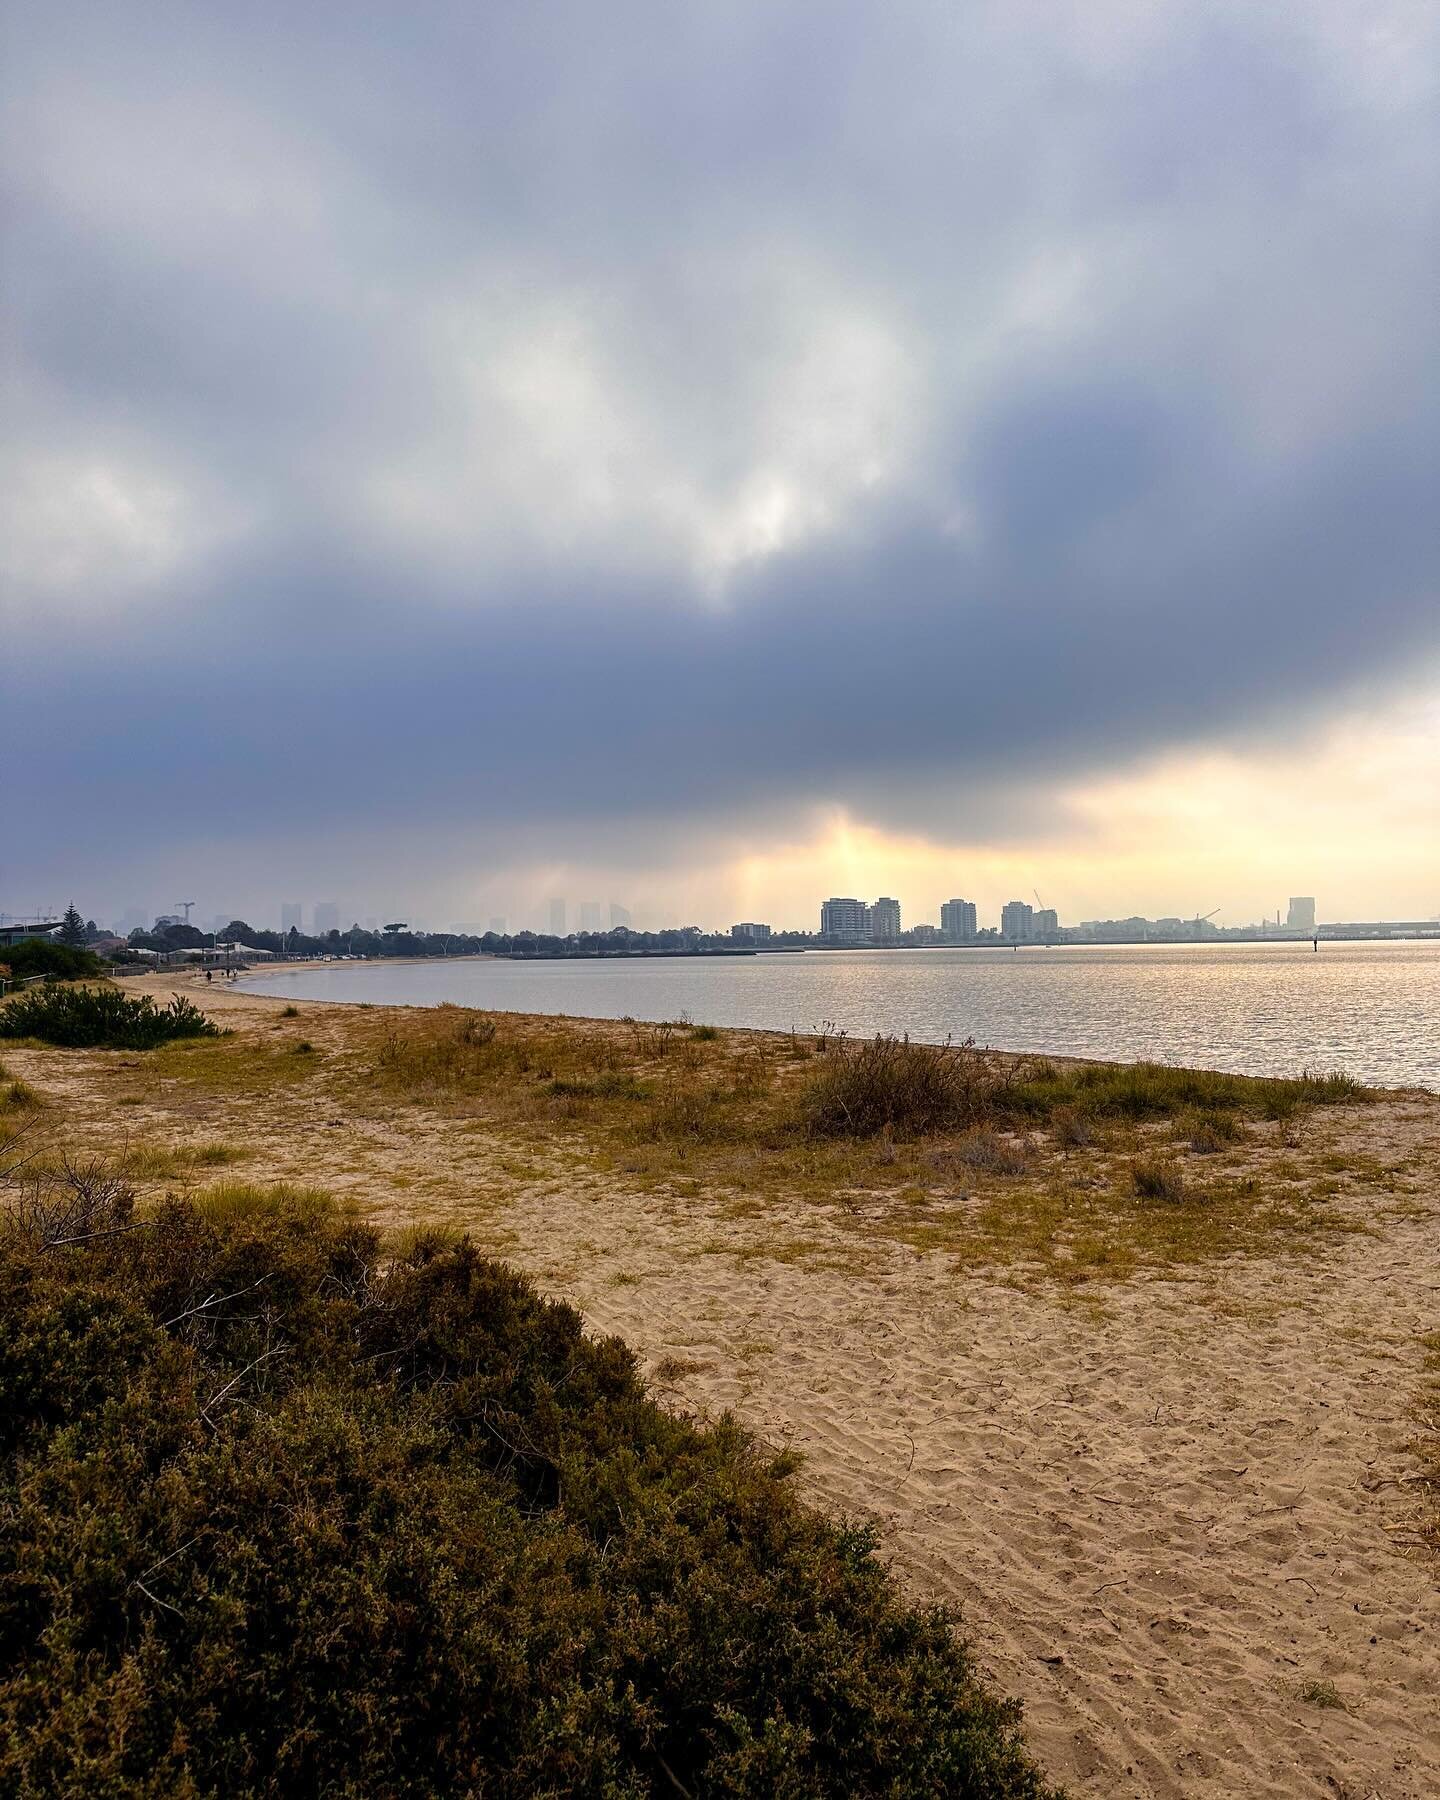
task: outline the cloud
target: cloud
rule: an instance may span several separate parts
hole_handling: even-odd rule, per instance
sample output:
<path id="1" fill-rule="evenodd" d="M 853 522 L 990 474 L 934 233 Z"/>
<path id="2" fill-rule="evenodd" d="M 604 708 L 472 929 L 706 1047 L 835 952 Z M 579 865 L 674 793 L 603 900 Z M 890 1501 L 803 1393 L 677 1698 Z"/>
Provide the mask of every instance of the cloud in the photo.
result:
<path id="1" fill-rule="evenodd" d="M 346 841 L 382 843 L 402 827 L 484 836 L 496 859 L 578 857 L 580 845 L 692 837 L 737 856 L 802 837 L 828 807 L 881 834 L 1000 846 L 1057 826 L 1054 771 L 1088 778 L 1267 730 L 1308 730 L 1364 684 L 1393 684 L 1440 658 L 1434 482 L 1439 458 L 1434 14 L 1400 1 L 1283 13 L 1238 6 L 615 6 L 212 9 L 176 4 L 136 17 L 65 3 L 12 20 L 5 155 L 13 264 L 4 379 L 12 430 L 4 751 L 46 771 L 15 807 L 36 871 L 57 867 L 72 832 L 108 860 L 163 856 L 209 808 L 261 863 L 293 860 L 318 796 Z"/>

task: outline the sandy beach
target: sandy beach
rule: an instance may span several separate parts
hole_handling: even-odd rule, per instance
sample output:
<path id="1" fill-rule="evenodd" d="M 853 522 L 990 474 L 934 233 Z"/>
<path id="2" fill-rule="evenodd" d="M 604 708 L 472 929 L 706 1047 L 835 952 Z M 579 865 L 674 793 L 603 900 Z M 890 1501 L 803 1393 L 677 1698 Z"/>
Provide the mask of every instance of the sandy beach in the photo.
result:
<path id="1" fill-rule="evenodd" d="M 997 1685 L 1025 1701 L 1031 1743 L 1047 1770 L 1079 1796 L 1367 1796 L 1419 1800 L 1440 1790 L 1440 1571 L 1423 1535 L 1440 1499 L 1423 1480 L 1426 1337 L 1440 1328 L 1440 1096 L 1414 1090 L 1313 1116 L 1298 1143 L 1254 1152 L 1279 1180 L 1331 1178 L 1338 1229 L 1307 1241 L 1074 1286 L 1030 1267 L 961 1267 L 952 1251 L 876 1230 L 863 1204 L 780 1194 L 744 1203 L 699 1179 L 631 1179 L 558 1137 L 550 1148 L 467 1117 L 396 1102 L 352 1105 L 344 1077 L 385 1011 L 305 1002 L 292 1026 L 277 999 L 187 977 L 179 985 L 249 1046 L 301 1031 L 320 1068 L 307 1086 L 250 1097 L 150 1077 L 134 1056 L 5 1046 L 4 1062 L 47 1102 L 36 1129 L 81 1146 L 237 1144 L 244 1177 L 326 1186 L 384 1226 L 453 1223 L 580 1307 L 593 1331 L 622 1334 L 668 1401 L 703 1415 L 729 1409 L 765 1439 L 803 1452 L 803 1483 L 819 1502 L 877 1520 L 890 1555 L 917 1592 L 954 1602 Z M 128 980 L 126 993 L 177 991 L 173 977 Z"/>

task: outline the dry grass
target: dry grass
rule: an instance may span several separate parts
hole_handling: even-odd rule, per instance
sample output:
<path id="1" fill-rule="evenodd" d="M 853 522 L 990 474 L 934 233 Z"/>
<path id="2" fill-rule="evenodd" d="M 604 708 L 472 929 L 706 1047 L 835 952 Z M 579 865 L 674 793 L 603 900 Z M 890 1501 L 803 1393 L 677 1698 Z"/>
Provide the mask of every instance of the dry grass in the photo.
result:
<path id="1" fill-rule="evenodd" d="M 775 1206 L 814 1205 L 849 1234 L 859 1255 L 876 1237 L 947 1255 L 958 1268 L 990 1268 L 1067 1284 L 1123 1278 L 1141 1268 L 1180 1267 L 1288 1243 L 1297 1248 L 1357 1224 L 1349 1203 L 1380 1172 L 1353 1155 L 1333 1169 L 1339 1154 L 1319 1133 L 1312 1153 L 1283 1147 L 1297 1113 L 1324 1120 L 1365 1095 L 1351 1084 L 1316 1078 L 1282 1084 L 1152 1066 L 1064 1065 L 958 1047 L 718 1031 L 690 1025 L 539 1018 L 439 1009 L 308 1008 L 303 1039 L 280 1009 L 224 1040 L 175 1045 L 139 1058 L 92 1058 L 92 1077 L 111 1107 L 136 1106 L 179 1122 L 202 1119 L 229 1140 L 234 1116 L 263 1118 L 269 1150 L 285 1145 L 285 1175 L 363 1177 L 367 1153 L 348 1161 L 344 1128 L 421 1136 L 438 1147 L 434 1176 L 450 1210 L 482 1191 L 461 1172 L 471 1144 L 484 1145 L 489 1185 L 571 1177 L 716 1204 L 754 1220 Z M 1183 1145 L 1207 1161 L 1169 1195 L 1137 1193 L 1133 1168 Z M 133 1153 L 139 1180 L 195 1182 L 205 1142 Z M 783 1254 L 838 1254 L 790 1231 Z M 431 1189 L 431 1176 L 395 1170 L 390 1189 Z M 778 1234 L 759 1233 L 763 1253 L 780 1253 Z M 343 1134 L 315 1139 L 317 1122 Z"/>

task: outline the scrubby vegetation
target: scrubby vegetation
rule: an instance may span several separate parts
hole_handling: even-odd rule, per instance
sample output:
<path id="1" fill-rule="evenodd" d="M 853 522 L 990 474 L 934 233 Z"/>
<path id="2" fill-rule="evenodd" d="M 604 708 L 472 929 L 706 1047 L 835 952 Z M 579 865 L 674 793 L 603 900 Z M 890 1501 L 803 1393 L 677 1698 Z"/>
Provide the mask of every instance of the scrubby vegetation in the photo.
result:
<path id="1" fill-rule="evenodd" d="M 884 1131 L 905 1137 L 969 1127 L 992 1121 L 1005 1105 L 1006 1090 L 1014 1084 L 1014 1071 L 970 1045 L 938 1047 L 879 1036 L 862 1042 L 833 1041 L 800 1095 L 800 1118 L 805 1128 L 816 1135 L 870 1137 Z"/>
<path id="2" fill-rule="evenodd" d="M 914 1136 L 1004 1122 L 1012 1124 L 1059 1122 L 1068 1139 L 1084 1141 L 1080 1121 L 1121 1120 L 1140 1122 L 1187 1114 L 1204 1122 L 1214 1144 L 1238 1140 L 1237 1113 L 1284 1121 L 1306 1106 L 1359 1102 L 1368 1096 L 1360 1084 L 1340 1074 L 1264 1079 L 1145 1063 L 1060 1066 L 1047 1059 L 1003 1056 L 967 1043 L 936 1046 L 880 1036 L 858 1043 L 832 1037 L 801 1095 L 801 1117 L 807 1129 L 820 1135 L 867 1137 L 883 1132 Z"/>
<path id="3" fill-rule="evenodd" d="M 35 976 L 44 976 L 58 980 L 94 979 L 102 973 L 102 962 L 94 952 L 48 938 L 30 938 L 17 941 L 0 951 L 0 962 L 7 966 L 11 976 L 17 980 Z"/>
<path id="4" fill-rule="evenodd" d="M 167 1006 L 158 1006 L 148 996 L 130 997 L 108 987 L 78 988 L 33 988 L 0 1008 L 0 1038 L 35 1038 L 49 1044 L 69 1048 L 149 1049 L 172 1040 L 219 1036 L 218 1028 L 191 1002 L 178 995 Z"/>
<path id="5" fill-rule="evenodd" d="M 232 1188 L 200 1206 L 175 1200 L 140 1218 L 122 1181 L 98 1162 L 11 1184 L 0 1256 L 0 1791 L 17 1794 L 376 1795 L 1040 1796 L 1049 1792 L 1021 1749 L 1015 1708 L 989 1695 L 944 1613 L 904 1605 L 865 1530 L 829 1523 L 792 1496 L 785 1462 L 763 1453 L 732 1424 L 701 1431 L 650 1402 L 622 1343 L 587 1339 L 573 1310 L 542 1301 L 522 1278 L 449 1237 L 419 1232 L 385 1254 L 374 1233 L 309 1193 Z"/>

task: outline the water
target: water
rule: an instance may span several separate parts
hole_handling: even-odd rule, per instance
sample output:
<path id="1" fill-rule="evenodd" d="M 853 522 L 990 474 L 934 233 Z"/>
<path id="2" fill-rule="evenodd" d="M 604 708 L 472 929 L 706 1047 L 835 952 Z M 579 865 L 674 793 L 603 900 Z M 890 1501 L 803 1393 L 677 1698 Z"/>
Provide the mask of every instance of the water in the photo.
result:
<path id="1" fill-rule="evenodd" d="M 1375 1084 L 1440 1086 L 1440 941 L 1331 945 L 1192 945 L 960 951 L 830 952 L 745 957 L 521 963 L 473 958 L 369 965 L 343 963 L 251 976 L 244 986 L 289 998 L 423 1005 L 449 1001 L 484 1009 L 656 1020 L 687 1016 L 698 1023 L 812 1032 L 828 1021 L 852 1034 L 895 1033 L 935 1042 L 968 1038 L 1004 1048 L 1125 1060 L 1145 1058 L 1246 1073 L 1339 1069 Z"/>

